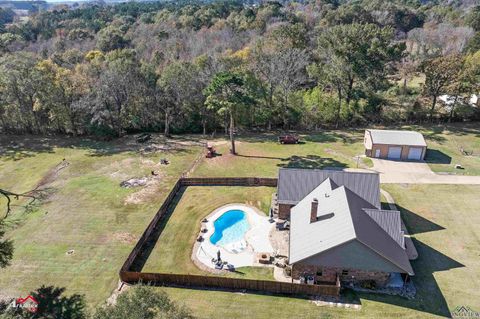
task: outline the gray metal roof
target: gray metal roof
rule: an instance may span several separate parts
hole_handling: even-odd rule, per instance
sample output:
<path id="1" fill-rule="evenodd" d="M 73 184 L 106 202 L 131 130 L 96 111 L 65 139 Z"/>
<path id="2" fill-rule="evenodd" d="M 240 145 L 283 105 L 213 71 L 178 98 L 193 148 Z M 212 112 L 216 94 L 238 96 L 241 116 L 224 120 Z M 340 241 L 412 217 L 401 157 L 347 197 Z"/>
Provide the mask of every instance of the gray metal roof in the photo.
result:
<path id="1" fill-rule="evenodd" d="M 350 172 L 330 170 L 308 169 L 302 169 L 282 168 L 279 170 L 278 187 L 278 202 L 282 204 L 288 204 L 295 205 L 325 180 L 329 178 L 338 185 L 344 185 L 374 206 L 380 209 L 380 201 L 379 178 L 378 173 Z"/>
<path id="2" fill-rule="evenodd" d="M 389 210 L 368 209 L 364 209 L 365 212 L 383 229 L 403 248 L 405 248 L 404 237 L 404 233 L 401 228 L 401 219 L 399 211 Z"/>
<path id="3" fill-rule="evenodd" d="M 400 234 L 394 234 L 396 222 L 392 217 L 379 218 L 380 211 L 373 213 L 375 207 L 345 186 L 339 186 L 332 179 L 328 178 L 302 199 L 291 211 L 290 248 L 289 259 L 290 263 L 295 263 L 330 250 L 346 243 L 356 240 L 381 257 L 406 273 L 414 275 L 405 249 L 397 241 Z M 317 217 L 330 216 L 310 224 L 311 203 L 313 199 L 318 199 L 318 206 Z M 389 231 L 382 227 L 377 220 L 385 226 Z M 384 271 L 391 271 L 390 267 Z M 370 210 L 368 214 L 364 209 Z M 388 216 L 395 216 L 394 213 Z M 375 219 L 370 216 L 374 215 Z"/>
<path id="4" fill-rule="evenodd" d="M 375 144 L 405 145 L 414 146 L 420 146 L 425 147 L 427 146 L 423 136 L 421 133 L 413 131 L 395 130 L 378 130 L 370 129 L 369 131 L 372 138 L 372 143 Z"/>

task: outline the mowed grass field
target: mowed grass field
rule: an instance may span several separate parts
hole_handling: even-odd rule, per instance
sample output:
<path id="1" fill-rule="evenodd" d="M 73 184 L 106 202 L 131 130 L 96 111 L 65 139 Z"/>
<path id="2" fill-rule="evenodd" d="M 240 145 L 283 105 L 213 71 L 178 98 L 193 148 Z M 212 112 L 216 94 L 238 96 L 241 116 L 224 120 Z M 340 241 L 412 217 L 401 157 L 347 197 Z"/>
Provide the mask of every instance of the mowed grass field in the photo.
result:
<path id="1" fill-rule="evenodd" d="M 230 144 L 227 140 L 217 141 L 217 150 L 221 156 L 203 161 L 193 175 L 198 176 L 243 176 L 276 177 L 280 167 L 316 168 L 321 169 L 334 167 L 339 168 L 369 168 L 373 165 L 369 158 L 358 158 L 365 153 L 363 143 L 364 129 L 356 130 L 334 131 L 327 131 L 314 134 L 300 134 L 302 144 L 290 145 L 279 145 L 276 134 L 262 134 L 242 136 L 238 136 L 236 145 L 238 156 L 229 155 Z M 441 173 L 464 175 L 480 175 L 480 123 L 463 123 L 450 125 L 430 126 L 412 126 L 390 127 L 384 129 L 396 129 L 415 130 L 421 132 L 424 136 L 428 146 L 426 161 L 434 172 Z M 466 156 L 460 152 L 462 148 L 468 152 L 473 152 L 472 156 Z M 461 164 L 464 169 L 456 169 L 455 164 Z"/>
<path id="2" fill-rule="evenodd" d="M 51 191 L 48 198 L 28 213 L 17 207 L 7 220 L 7 238 L 14 240 L 15 254 L 11 266 L 0 270 L 0 296 L 21 296 L 44 285 L 66 287 L 66 295 L 76 293 L 84 295 L 89 306 L 94 307 L 107 299 L 118 283 L 118 270 L 181 173 L 188 168 L 201 152 L 197 136 L 182 136 L 167 141 L 155 136 L 155 143 L 173 146 L 153 154 L 142 155 L 138 151 L 141 147 L 132 136 L 109 142 L 98 142 L 86 139 L 64 138 L 41 138 L 1 136 L 0 141 L 0 187 L 18 192 L 28 191 L 41 183 Z M 429 185 L 415 186 L 387 185 L 387 189 L 404 209 L 405 221 L 418 242 L 421 258 L 412 264 L 417 274 L 418 299 L 411 301 L 396 297 L 359 295 L 362 311 L 317 307 L 305 299 L 264 295 L 168 288 L 164 288 L 174 299 L 187 304 L 199 318 L 290 317 L 293 312 L 300 318 L 401 317 L 410 318 L 448 316 L 448 310 L 464 304 L 480 309 L 478 291 L 480 270 L 478 266 L 480 240 L 477 233 L 480 188 L 472 186 Z M 330 131 L 301 135 L 303 143 L 296 145 L 279 145 L 274 134 L 243 135 L 238 137 L 238 156 L 228 155 L 229 143 L 220 137 L 214 141 L 221 156 L 201 161 L 191 176 L 255 176 L 276 177 L 280 167 L 324 168 L 329 167 L 371 167 L 369 159 L 357 159 L 357 155 L 363 154 L 363 130 L 342 131 Z M 165 271 L 195 273 L 200 272 L 190 261 L 193 242 L 198 234 L 201 219 L 219 206 L 234 202 L 247 203 L 267 212 L 272 189 L 240 187 L 192 187 L 187 189 L 166 223 L 165 228 L 144 267 L 144 271 Z M 479 129 L 472 124 L 428 127 L 409 127 L 423 131 L 432 152 L 427 159 L 433 171 L 480 175 L 480 162 L 477 156 L 465 157 L 459 151 L 458 144 L 478 152 Z M 120 182 L 132 177 L 149 177 L 149 186 L 129 189 L 120 188 Z M 272 273 L 246 268 L 239 275 L 254 278 L 269 277 Z M 55 168 L 65 158 L 70 165 L 54 174 Z M 158 163 L 161 158 L 168 158 L 172 164 L 166 166 Z M 466 169 L 460 172 L 453 167 L 459 161 Z M 149 175 L 153 169 L 160 175 L 155 179 Z M 6 203 L 0 199 L 0 209 Z M 65 254 L 73 248 L 73 255 Z"/>
<path id="3" fill-rule="evenodd" d="M 478 288 L 480 284 L 480 240 L 478 231 L 480 203 L 480 186 L 429 185 L 413 186 L 389 185 L 384 188 L 394 196 L 402 210 L 403 217 L 419 251 L 419 258 L 412 263 L 416 275 L 413 279 L 417 289 L 417 296 L 413 301 L 399 297 L 370 294 L 353 294 L 354 298 L 358 298 L 362 306 L 361 310 L 355 310 L 321 307 L 315 305 L 307 299 L 289 297 L 171 288 L 160 288 L 167 291 L 172 298 L 188 305 L 199 318 L 291 318 L 292 314 L 297 318 L 426 318 L 450 317 L 450 313 L 456 306 L 467 305 L 475 310 L 480 311 L 480 292 Z"/>
<path id="4" fill-rule="evenodd" d="M 463 175 L 480 175 L 480 123 L 463 123 L 461 124 L 436 126 L 427 128 L 419 126 L 408 127 L 424 134 L 428 147 L 426 160 L 433 172 Z M 464 169 L 455 169 L 456 164 L 462 165 Z M 462 152 L 462 149 L 470 155 L 465 156 Z"/>
<path id="5" fill-rule="evenodd" d="M 191 262 L 192 249 L 200 231 L 201 221 L 204 217 L 223 205 L 234 203 L 244 203 L 256 207 L 267 215 L 270 205 L 272 195 L 277 189 L 270 187 L 208 187 L 197 186 L 186 188 L 183 194 L 176 199 L 178 203 L 169 217 L 164 223 L 162 231 L 152 251 L 143 268 L 144 272 L 154 272 L 196 274 L 208 275 L 212 273 L 202 271 Z M 234 273 L 224 274 L 232 277 L 256 279 L 268 279 L 273 280 L 273 269 L 264 267 L 241 267 Z"/>
<path id="6" fill-rule="evenodd" d="M 228 141 L 217 141 L 216 150 L 222 155 L 206 160 L 198 167 L 193 176 L 203 177 L 210 176 L 242 176 L 277 177 L 279 167 L 314 168 L 321 169 L 331 167 L 341 168 L 352 167 L 365 167 L 372 167 L 371 159 L 365 158 L 356 158 L 360 155 L 364 154 L 363 139 L 364 130 L 350 130 L 346 131 L 327 131 L 316 134 L 300 134 L 301 144 L 283 145 L 278 143 L 278 134 L 262 134 L 239 136 L 237 139 L 236 148 L 238 155 L 234 156 L 229 153 L 230 145 Z"/>
<path id="7" fill-rule="evenodd" d="M 50 196 L 30 213 L 14 206 L 14 211 L 5 222 L 7 226 L 7 238 L 13 240 L 15 251 L 11 266 L 0 270 L 0 295 L 14 297 L 23 296 L 43 285 L 52 285 L 66 288 L 66 294 L 84 294 L 88 305 L 95 305 L 105 301 L 118 284 L 118 271 L 126 257 L 166 196 L 178 177 L 200 153 L 200 147 L 175 145 L 175 150 L 142 156 L 138 151 L 141 146 L 130 137 L 112 142 L 95 142 L 90 140 L 61 138 L 33 138 L 5 136 L 1 138 L 2 154 L 0 161 L 0 184 L 2 188 L 17 192 L 23 192 L 33 189 L 46 176 L 52 181 L 41 187 L 50 189 Z M 123 189 L 119 183 L 130 178 L 148 177 L 153 169 L 160 175 L 148 187 Z M 54 175 L 55 168 L 64 159 L 71 164 Z M 167 166 L 157 163 L 165 157 L 172 163 Z M 0 207 L 3 215 L 6 202 L 2 199 Z M 75 250 L 71 256 L 66 254 L 68 250 Z"/>

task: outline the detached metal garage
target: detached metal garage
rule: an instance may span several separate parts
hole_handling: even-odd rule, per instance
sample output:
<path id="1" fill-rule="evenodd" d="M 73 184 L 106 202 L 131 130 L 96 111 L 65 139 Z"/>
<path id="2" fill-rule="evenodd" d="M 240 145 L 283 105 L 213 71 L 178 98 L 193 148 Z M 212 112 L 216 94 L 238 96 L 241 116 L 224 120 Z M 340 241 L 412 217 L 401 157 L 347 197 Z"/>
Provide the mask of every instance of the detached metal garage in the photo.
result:
<path id="1" fill-rule="evenodd" d="M 365 150 L 366 148 L 365 154 L 370 157 L 397 160 L 408 160 L 419 161 L 424 159 L 426 152 L 427 146 L 422 134 L 414 131 L 382 130 L 366 130 L 364 140 Z"/>

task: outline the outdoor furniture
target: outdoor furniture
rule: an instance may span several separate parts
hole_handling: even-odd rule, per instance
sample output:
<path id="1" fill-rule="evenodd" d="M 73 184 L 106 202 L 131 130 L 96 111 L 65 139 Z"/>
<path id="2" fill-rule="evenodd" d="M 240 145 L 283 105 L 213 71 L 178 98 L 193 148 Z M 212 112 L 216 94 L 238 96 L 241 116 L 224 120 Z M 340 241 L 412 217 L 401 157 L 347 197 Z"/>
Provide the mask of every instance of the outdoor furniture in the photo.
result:
<path id="1" fill-rule="evenodd" d="M 307 276 L 306 279 L 306 283 L 309 285 L 313 285 L 314 283 L 314 277 L 312 276 Z"/>
<path id="2" fill-rule="evenodd" d="M 277 230 L 281 230 L 279 231 L 285 230 L 289 230 L 290 226 L 289 221 L 282 221 L 284 220 L 277 222 L 276 226 Z"/>
<path id="3" fill-rule="evenodd" d="M 264 264 L 270 264 L 271 262 L 271 257 L 269 253 L 263 253 L 259 254 L 259 263 Z"/>

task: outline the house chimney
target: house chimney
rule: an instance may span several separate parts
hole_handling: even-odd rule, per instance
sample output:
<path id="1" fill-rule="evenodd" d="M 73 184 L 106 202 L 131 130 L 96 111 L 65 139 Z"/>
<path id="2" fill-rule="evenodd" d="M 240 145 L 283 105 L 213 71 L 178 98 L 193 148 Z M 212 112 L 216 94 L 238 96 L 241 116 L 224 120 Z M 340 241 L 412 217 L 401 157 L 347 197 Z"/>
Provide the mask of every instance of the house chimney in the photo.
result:
<path id="1" fill-rule="evenodd" d="M 311 204 L 311 208 L 310 223 L 316 222 L 317 220 L 318 202 L 319 201 L 315 198 L 314 198 Z"/>

